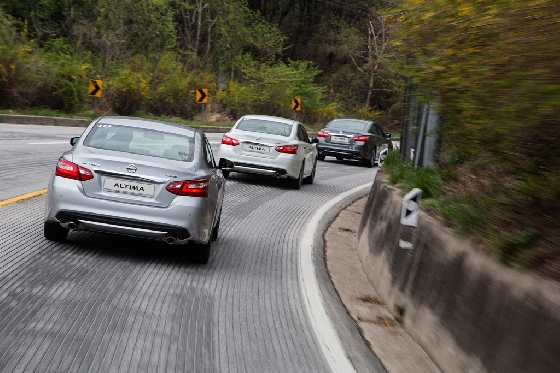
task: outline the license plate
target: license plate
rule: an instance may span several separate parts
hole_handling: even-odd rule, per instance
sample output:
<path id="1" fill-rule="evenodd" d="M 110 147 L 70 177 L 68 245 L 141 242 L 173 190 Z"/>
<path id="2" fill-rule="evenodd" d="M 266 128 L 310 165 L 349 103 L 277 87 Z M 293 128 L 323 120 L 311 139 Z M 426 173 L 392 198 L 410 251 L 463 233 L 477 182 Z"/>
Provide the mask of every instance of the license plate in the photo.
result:
<path id="1" fill-rule="evenodd" d="M 270 152 L 270 148 L 265 146 L 249 144 L 244 144 L 244 145 L 243 149 L 246 151 L 259 153 L 264 154 L 269 154 Z"/>
<path id="2" fill-rule="evenodd" d="M 154 185 L 142 183 L 134 182 L 127 180 L 106 178 L 104 181 L 103 188 L 105 190 L 121 192 L 129 194 L 135 194 L 144 196 L 153 197 L 155 188 L 154 189 Z"/>
<path id="3" fill-rule="evenodd" d="M 349 138 L 345 136 L 341 136 L 331 135 L 331 141 L 334 142 L 347 143 L 349 142 Z"/>

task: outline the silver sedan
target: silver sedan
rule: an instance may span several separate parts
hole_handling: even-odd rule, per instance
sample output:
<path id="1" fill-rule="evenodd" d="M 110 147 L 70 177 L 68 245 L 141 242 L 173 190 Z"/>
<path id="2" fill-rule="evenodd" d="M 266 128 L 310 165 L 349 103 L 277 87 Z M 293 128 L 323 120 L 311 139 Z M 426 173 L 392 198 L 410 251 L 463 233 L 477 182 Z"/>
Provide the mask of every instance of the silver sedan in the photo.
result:
<path id="1" fill-rule="evenodd" d="M 62 154 L 48 185 L 44 223 L 44 235 L 48 240 L 65 241 L 70 230 L 86 230 L 120 234 L 164 241 L 169 244 L 181 245 L 191 242 L 190 246 L 195 262 L 208 263 L 212 240 L 217 240 L 225 185 L 223 174 L 215 162 L 209 142 L 201 131 L 176 124 L 137 118 L 117 117 L 101 117 L 90 124 L 80 137 L 71 138 L 72 149 Z"/>

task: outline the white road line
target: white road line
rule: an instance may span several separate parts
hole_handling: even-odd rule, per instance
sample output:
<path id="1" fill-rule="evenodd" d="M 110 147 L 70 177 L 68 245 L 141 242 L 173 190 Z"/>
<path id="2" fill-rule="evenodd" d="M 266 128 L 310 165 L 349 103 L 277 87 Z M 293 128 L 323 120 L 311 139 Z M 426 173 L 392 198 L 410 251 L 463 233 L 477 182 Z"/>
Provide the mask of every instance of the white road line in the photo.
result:
<path id="1" fill-rule="evenodd" d="M 338 373 L 355 372 L 354 367 L 346 355 L 332 323 L 326 312 L 316 276 L 313 261 L 313 239 L 321 219 L 329 210 L 345 198 L 358 193 L 367 188 L 371 188 L 373 183 L 371 182 L 352 189 L 337 196 L 322 206 L 313 216 L 304 229 L 304 233 L 300 245 L 300 286 L 302 291 L 307 312 L 313 328 L 324 355 L 332 371 Z"/>
<path id="2" fill-rule="evenodd" d="M 66 144 L 70 145 L 70 142 L 68 141 L 52 141 L 48 142 L 37 142 L 27 143 L 30 145 L 44 145 L 61 144 Z"/>

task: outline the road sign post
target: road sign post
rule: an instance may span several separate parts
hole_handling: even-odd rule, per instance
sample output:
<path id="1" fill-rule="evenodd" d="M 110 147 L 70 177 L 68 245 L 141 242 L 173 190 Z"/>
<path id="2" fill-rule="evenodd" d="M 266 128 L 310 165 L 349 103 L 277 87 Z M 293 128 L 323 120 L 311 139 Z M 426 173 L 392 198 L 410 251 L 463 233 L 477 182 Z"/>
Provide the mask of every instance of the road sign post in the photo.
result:
<path id="1" fill-rule="evenodd" d="M 202 104 L 201 110 L 202 114 L 202 120 L 204 123 L 205 119 L 205 108 L 206 104 L 208 101 L 208 89 L 204 88 L 197 88 L 195 92 L 195 102 L 198 103 Z"/>

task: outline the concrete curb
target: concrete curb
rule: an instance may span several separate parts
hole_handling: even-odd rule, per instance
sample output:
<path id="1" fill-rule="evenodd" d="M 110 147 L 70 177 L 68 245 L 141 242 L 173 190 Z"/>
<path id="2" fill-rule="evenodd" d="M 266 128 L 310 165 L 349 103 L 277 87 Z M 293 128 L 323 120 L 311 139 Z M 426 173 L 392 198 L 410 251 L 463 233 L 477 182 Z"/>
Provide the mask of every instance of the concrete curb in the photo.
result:
<path id="1" fill-rule="evenodd" d="M 393 316 L 368 280 L 357 252 L 358 240 L 357 228 L 361 221 L 368 196 L 357 199 L 339 213 L 331 223 L 324 235 L 324 243 L 325 257 L 328 271 L 334 286 L 342 302 L 357 326 L 364 340 L 370 349 L 384 367 L 388 373 L 399 372 L 413 372 L 440 373 L 439 369 L 428 355 Z"/>
<path id="2" fill-rule="evenodd" d="M 22 115 L 0 114 L 0 123 L 12 124 L 33 125 L 58 126 L 75 127 L 86 127 L 94 120 L 86 119 L 65 118 L 59 117 L 35 116 L 27 115 Z M 227 132 L 232 128 L 228 127 L 206 126 L 191 126 L 206 133 L 222 133 Z"/>

